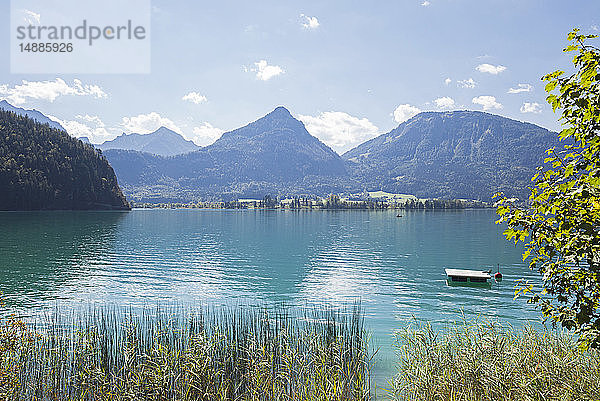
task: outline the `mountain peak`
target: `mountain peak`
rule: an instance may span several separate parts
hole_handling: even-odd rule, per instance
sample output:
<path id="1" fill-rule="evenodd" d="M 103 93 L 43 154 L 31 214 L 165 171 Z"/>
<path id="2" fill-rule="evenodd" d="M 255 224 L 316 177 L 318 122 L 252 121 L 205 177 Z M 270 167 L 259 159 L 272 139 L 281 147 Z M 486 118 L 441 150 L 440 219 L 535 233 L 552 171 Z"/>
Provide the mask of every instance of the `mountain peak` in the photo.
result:
<path id="1" fill-rule="evenodd" d="M 479 111 L 471 110 L 454 110 L 450 111 L 422 111 L 400 124 L 401 125 L 409 122 L 421 120 L 424 118 L 434 117 L 441 118 L 454 118 L 466 116 L 475 116 L 475 117 L 487 115 L 491 115 L 491 114 Z"/>
<path id="2" fill-rule="evenodd" d="M 243 127 L 224 133 L 214 144 L 221 144 L 228 143 L 232 138 L 241 137 L 249 138 L 257 136 L 278 134 L 285 133 L 289 134 L 293 133 L 300 137 L 313 138 L 305 128 L 303 123 L 292 116 L 288 109 L 280 105 L 266 115 L 250 123 Z"/>
<path id="3" fill-rule="evenodd" d="M 515 123 L 520 123 L 537 127 L 533 124 L 526 122 L 483 111 L 475 110 L 454 110 L 450 111 L 425 111 L 421 112 L 400 124 L 394 131 L 402 131 L 401 127 L 405 127 L 409 124 L 417 124 L 425 120 L 435 120 L 441 123 L 455 123 L 458 121 L 484 123 L 506 123 L 510 122 Z"/>
<path id="4" fill-rule="evenodd" d="M 148 135 L 154 135 L 158 134 L 163 135 L 179 135 L 178 133 L 164 126 L 162 126 L 158 128 L 158 129 Z"/>
<path id="5" fill-rule="evenodd" d="M 305 189 L 313 183 L 318 183 L 320 193 L 334 192 L 332 188 L 338 188 L 338 180 L 347 179 L 347 173 L 342 158 L 323 143 L 309 133 L 302 122 L 294 118 L 285 107 L 277 107 L 266 115 L 242 127 L 226 132 L 212 144 L 197 151 L 168 160 L 120 152 L 108 152 L 107 156 L 121 180 L 129 185 L 152 185 L 161 180 L 167 179 L 171 182 L 179 182 L 177 186 L 190 193 L 223 193 L 228 197 L 237 194 L 243 197 L 264 196 L 264 193 L 284 193 L 290 190 L 294 193 L 306 193 Z M 131 167 L 140 162 L 145 167 L 136 169 Z"/>
<path id="6" fill-rule="evenodd" d="M 163 126 L 148 134 L 139 134 L 135 133 L 129 134 L 124 133 L 113 140 L 107 141 L 97 147 L 103 150 L 116 149 L 132 150 L 160 155 L 161 156 L 172 156 L 197 150 L 201 148 L 191 141 L 187 140 L 181 135 L 170 129 Z"/>
<path id="7" fill-rule="evenodd" d="M 264 117 L 266 117 L 271 116 L 269 117 L 282 118 L 294 118 L 291 114 L 288 109 L 282 106 L 278 106 L 271 112 Z"/>

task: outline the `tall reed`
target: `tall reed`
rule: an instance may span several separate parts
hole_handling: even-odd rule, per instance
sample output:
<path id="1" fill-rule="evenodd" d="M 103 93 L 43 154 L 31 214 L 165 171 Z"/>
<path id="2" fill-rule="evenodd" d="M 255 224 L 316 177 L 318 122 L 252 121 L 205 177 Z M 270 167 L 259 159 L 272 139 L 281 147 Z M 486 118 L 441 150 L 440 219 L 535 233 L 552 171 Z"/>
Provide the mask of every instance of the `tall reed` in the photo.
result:
<path id="1" fill-rule="evenodd" d="M 136 312 L 110 307 L 92 307 L 82 312 L 61 313 L 60 309 L 48 314 L 34 325 L 27 325 L 14 318 L 5 319 L 0 326 L 0 399 L 13 400 L 365 400 L 370 398 L 369 363 L 362 311 L 356 306 L 347 310 L 315 309 L 292 313 L 284 308 L 270 309 L 252 307 L 206 308 L 191 310 L 180 306 L 148 308 Z"/>
<path id="2" fill-rule="evenodd" d="M 504 327 L 497 322 L 476 320 L 450 327 L 444 331 L 435 331 L 430 324 L 422 324 L 400 331 L 397 335 L 397 348 L 399 352 L 399 372 L 392 382 L 394 397 L 399 400 L 437 400 L 470 401 L 487 400 L 600 400 L 600 353 L 596 351 L 584 352 L 578 348 L 575 340 L 569 335 L 557 334 L 544 330 L 536 330 L 530 326 L 515 330 L 509 326 Z"/>

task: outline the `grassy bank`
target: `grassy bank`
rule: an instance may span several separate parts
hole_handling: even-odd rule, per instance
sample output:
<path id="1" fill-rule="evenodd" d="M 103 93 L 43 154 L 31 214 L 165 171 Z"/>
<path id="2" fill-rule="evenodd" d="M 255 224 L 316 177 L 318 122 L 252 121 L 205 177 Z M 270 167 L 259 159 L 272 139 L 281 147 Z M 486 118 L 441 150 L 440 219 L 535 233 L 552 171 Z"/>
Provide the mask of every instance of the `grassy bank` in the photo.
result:
<path id="1" fill-rule="evenodd" d="M 600 352 L 580 352 L 573 337 L 556 335 L 545 331 L 537 331 L 530 327 L 517 330 L 489 322 L 473 322 L 452 327 L 442 332 L 435 331 L 430 325 L 422 325 L 401 331 L 397 336 L 397 345 L 399 353 L 399 372 L 393 383 L 394 395 L 397 400 L 487 400 L 600 400 Z"/>
<path id="2" fill-rule="evenodd" d="M 5 400 L 361 400 L 369 398 L 369 371 L 366 340 L 361 311 L 357 308 L 344 312 L 314 310 L 293 316 L 284 311 L 269 311 L 262 309 L 237 307 L 226 309 L 183 310 L 179 307 L 172 310 L 161 308 L 133 313 L 111 308 L 93 308 L 84 312 L 64 314 L 58 312 L 48 315 L 33 327 L 13 318 L 3 319 L 0 330 L 0 399 Z"/>
<path id="3" fill-rule="evenodd" d="M 34 324 L 26 324 L 15 318 L 4 318 L 0 325 L 0 400 L 371 400 L 368 347 L 361 309 L 357 308 L 344 311 L 310 310 L 300 314 L 246 307 L 192 310 L 181 308 L 144 309 L 135 313 L 116 308 L 98 307 L 75 313 L 51 313 Z M 397 333 L 398 375 L 393 379 L 391 397 L 400 400 L 600 400 L 600 353 L 580 351 L 572 338 L 526 327 L 517 331 L 488 321 L 453 326 L 440 332 L 427 325 L 415 326 Z"/>

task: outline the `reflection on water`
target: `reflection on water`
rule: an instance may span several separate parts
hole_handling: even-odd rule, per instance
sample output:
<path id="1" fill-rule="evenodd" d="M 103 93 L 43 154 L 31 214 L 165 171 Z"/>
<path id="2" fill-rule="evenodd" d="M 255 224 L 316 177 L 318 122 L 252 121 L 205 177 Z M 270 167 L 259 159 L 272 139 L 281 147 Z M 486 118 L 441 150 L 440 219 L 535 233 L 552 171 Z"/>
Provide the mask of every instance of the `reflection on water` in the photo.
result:
<path id="1" fill-rule="evenodd" d="M 122 212 L 58 212 L 30 212 L 24 213 L 0 212 L 0 290 L 7 303 L 30 308 L 38 306 L 43 300 L 54 299 L 61 294 L 55 290 L 70 285 L 80 285 L 90 275 L 94 275 L 96 256 L 111 252 L 120 221 L 127 215 Z"/>
<path id="2" fill-rule="evenodd" d="M 522 300 L 513 301 L 514 285 L 519 278 L 536 278 L 521 261 L 521 249 L 503 239 L 501 226 L 496 225 L 494 210 L 471 210 L 440 212 L 422 211 L 405 212 L 401 219 L 393 212 L 371 211 L 312 211 L 136 210 L 128 213 L 106 212 L 66 212 L 0 213 L 0 289 L 8 302 L 32 313 L 53 305 L 58 298 L 63 305 L 78 306 L 98 301 L 133 306 L 154 302 L 281 303 L 296 305 L 327 303 L 342 305 L 360 299 L 367 315 L 367 323 L 376 344 L 388 349 L 393 331 L 414 319 L 427 320 L 440 324 L 460 319 L 461 315 L 497 317 L 517 325 L 524 321 L 537 319 L 538 314 Z M 494 267 L 497 262 L 502 266 L 504 281 L 487 290 L 463 287 L 446 287 L 444 267 L 485 269 Z"/>

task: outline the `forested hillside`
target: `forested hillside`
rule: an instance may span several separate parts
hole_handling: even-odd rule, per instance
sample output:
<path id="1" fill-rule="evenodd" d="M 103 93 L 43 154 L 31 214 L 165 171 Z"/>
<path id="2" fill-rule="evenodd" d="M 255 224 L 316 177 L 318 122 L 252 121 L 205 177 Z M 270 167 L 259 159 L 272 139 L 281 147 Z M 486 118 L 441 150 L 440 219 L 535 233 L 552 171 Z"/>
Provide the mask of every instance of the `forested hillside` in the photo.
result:
<path id="1" fill-rule="evenodd" d="M 0 110 L 0 210 L 41 210 L 64 209 L 129 209 L 129 205 L 119 187 L 113 170 L 106 159 L 92 147 L 70 136 L 65 132 L 37 122 L 25 116 L 20 116 L 12 112 Z"/>
<path id="2" fill-rule="evenodd" d="M 115 170 L 126 192 L 136 201 L 162 202 L 167 201 L 188 201 L 198 199 L 221 199 L 230 200 L 242 197 L 262 197 L 266 194 L 324 194 L 342 192 L 348 179 L 343 160 L 331 149 L 309 133 L 302 122 L 294 118 L 286 108 L 278 107 L 267 115 L 238 129 L 225 133 L 214 143 L 197 151 L 170 157 L 162 157 L 140 152 L 110 149 L 104 153 Z"/>
<path id="3" fill-rule="evenodd" d="M 399 125 L 396 129 L 364 143 L 344 154 L 348 169 L 358 182 L 370 190 L 382 190 L 393 193 L 408 193 L 423 197 L 433 197 L 451 199 L 463 198 L 490 201 L 495 192 L 500 192 L 526 200 L 529 193 L 528 188 L 537 166 L 543 163 L 546 149 L 558 145 L 557 134 L 538 126 L 487 113 L 474 111 L 454 111 L 450 112 L 424 112 Z"/>

